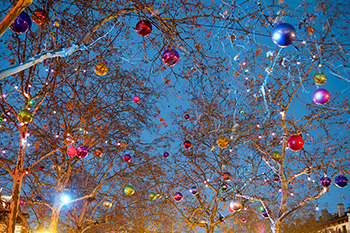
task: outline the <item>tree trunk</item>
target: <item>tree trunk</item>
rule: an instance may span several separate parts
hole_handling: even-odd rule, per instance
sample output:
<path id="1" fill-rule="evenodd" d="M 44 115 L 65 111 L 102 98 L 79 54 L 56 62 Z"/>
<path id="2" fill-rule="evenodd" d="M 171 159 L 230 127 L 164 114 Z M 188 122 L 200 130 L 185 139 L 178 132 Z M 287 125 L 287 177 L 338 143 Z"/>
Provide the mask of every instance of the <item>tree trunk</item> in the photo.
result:
<path id="1" fill-rule="evenodd" d="M 14 177 L 15 175 L 14 185 L 13 183 L 12 197 L 10 207 L 10 212 L 8 218 L 8 228 L 7 232 L 9 233 L 13 233 L 15 232 L 15 228 L 18 212 L 19 204 L 19 200 L 21 189 L 22 182 L 23 178 L 23 175 L 21 171 L 18 170 L 21 170 L 17 168 L 20 166 L 17 166 L 17 167 Z"/>
<path id="2" fill-rule="evenodd" d="M 8 220 L 7 231 L 9 233 L 14 233 L 15 231 L 15 227 L 17 219 L 21 189 L 22 182 L 23 180 L 24 170 L 23 166 L 24 162 L 24 158 L 26 145 L 26 138 L 27 128 L 25 125 L 21 130 L 21 134 L 19 152 L 18 154 L 16 168 L 14 172 L 14 181 L 13 185 L 11 202 L 10 207 L 10 212 L 8 216 Z"/>
<path id="3" fill-rule="evenodd" d="M 62 206 L 56 203 L 53 207 L 52 210 L 51 220 L 50 227 L 50 232 L 56 232 L 58 222 L 61 208 L 62 208 Z M 56 194 L 55 197 L 56 198 L 57 198 Z"/>

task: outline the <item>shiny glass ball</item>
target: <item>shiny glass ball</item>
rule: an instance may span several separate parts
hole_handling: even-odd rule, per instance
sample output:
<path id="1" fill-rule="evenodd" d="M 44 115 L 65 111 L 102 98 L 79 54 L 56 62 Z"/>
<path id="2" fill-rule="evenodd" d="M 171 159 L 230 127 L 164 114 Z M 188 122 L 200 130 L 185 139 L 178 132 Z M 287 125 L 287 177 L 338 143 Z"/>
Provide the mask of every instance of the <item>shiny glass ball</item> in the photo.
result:
<path id="1" fill-rule="evenodd" d="M 99 63 L 95 65 L 94 70 L 97 75 L 102 76 L 106 75 L 108 71 L 108 69 L 107 62 L 105 61 L 99 61 L 101 62 L 97 62 Z"/>
<path id="2" fill-rule="evenodd" d="M 320 184 L 324 187 L 329 187 L 331 184 L 331 179 L 325 176 L 320 179 Z"/>
<path id="3" fill-rule="evenodd" d="M 313 94 L 313 99 L 314 103 L 316 103 L 318 105 L 322 105 L 327 104 L 330 99 L 330 93 L 325 89 L 319 88 L 321 89 L 317 89 Z"/>
<path id="4" fill-rule="evenodd" d="M 41 9 L 38 9 L 34 10 L 32 14 L 32 18 L 33 22 L 37 24 L 38 25 L 47 24 L 49 20 L 48 14 L 45 10 Z"/>
<path id="5" fill-rule="evenodd" d="M 191 194 L 194 195 L 198 194 L 198 188 L 196 186 L 192 186 L 189 191 L 190 191 Z"/>
<path id="6" fill-rule="evenodd" d="M 75 146 L 71 146 L 67 148 L 67 152 L 68 156 L 73 157 L 77 155 L 77 148 Z"/>
<path id="7" fill-rule="evenodd" d="M 279 175 L 277 174 L 273 174 L 272 180 L 275 182 L 278 182 L 279 180 Z"/>
<path id="8" fill-rule="evenodd" d="M 276 151 L 275 150 L 272 154 L 273 158 L 277 160 L 280 160 L 281 159 L 281 155 L 280 152 Z"/>
<path id="9" fill-rule="evenodd" d="M 235 210 L 236 211 L 243 209 L 243 206 L 241 202 L 237 200 L 233 200 L 235 201 L 231 201 L 230 205 L 231 209 Z"/>
<path id="10" fill-rule="evenodd" d="M 149 199 L 151 200 L 155 200 L 156 198 L 156 194 L 153 192 L 152 191 L 149 195 Z"/>
<path id="11" fill-rule="evenodd" d="M 31 27 L 32 23 L 31 19 L 28 14 L 23 11 L 20 14 L 14 21 L 11 25 L 10 28 L 11 30 L 18 34 L 21 34 L 27 32 Z"/>
<path id="12" fill-rule="evenodd" d="M 164 152 L 163 156 L 165 157 L 163 158 L 168 158 L 170 155 L 168 152 Z"/>
<path id="13" fill-rule="evenodd" d="M 33 118 L 33 113 L 30 111 L 26 109 L 21 110 L 18 114 L 17 117 L 19 121 L 20 122 L 24 124 L 30 124 L 28 123 L 32 122 Z"/>
<path id="14" fill-rule="evenodd" d="M 77 147 L 77 155 L 79 158 L 83 158 L 87 156 L 89 152 L 89 149 L 87 145 L 79 145 L 81 146 Z"/>
<path id="15" fill-rule="evenodd" d="M 100 157 L 102 157 L 103 153 L 103 152 L 102 148 L 99 147 L 95 149 L 94 152 L 95 156 Z"/>
<path id="16" fill-rule="evenodd" d="M 226 148 L 229 144 L 229 139 L 225 136 L 220 136 L 217 140 L 217 145 L 221 148 Z"/>
<path id="17" fill-rule="evenodd" d="M 320 85 L 322 85 L 326 83 L 327 79 L 326 75 L 322 72 L 317 73 L 313 78 L 315 83 L 315 84 Z"/>
<path id="18" fill-rule="evenodd" d="M 304 141 L 300 135 L 293 135 L 289 137 L 287 143 L 288 143 L 288 147 L 292 150 L 294 151 L 298 151 L 302 149 L 304 145 Z"/>
<path id="19" fill-rule="evenodd" d="M 187 140 L 183 143 L 184 148 L 189 149 L 191 146 L 191 142 Z"/>
<path id="20" fill-rule="evenodd" d="M 152 31 L 152 24 L 147 20 L 143 20 L 139 21 L 136 25 L 136 31 L 140 36 L 144 37 L 150 35 L 150 34 Z"/>
<path id="21" fill-rule="evenodd" d="M 135 192 L 135 190 L 133 186 L 129 185 L 125 187 L 124 190 L 125 194 L 128 195 L 133 195 Z"/>
<path id="22" fill-rule="evenodd" d="M 271 34 L 272 40 L 277 46 L 282 47 L 286 47 L 292 44 L 296 37 L 296 32 L 295 28 L 291 25 L 287 23 L 283 23 L 276 25 Z"/>
<path id="23" fill-rule="evenodd" d="M 241 220 L 242 222 L 246 222 L 247 220 L 247 218 L 246 217 L 242 217 Z"/>
<path id="24" fill-rule="evenodd" d="M 130 162 L 131 160 L 131 155 L 129 154 L 124 155 L 124 158 L 123 158 L 125 162 Z"/>
<path id="25" fill-rule="evenodd" d="M 141 98 L 138 96 L 134 96 L 133 99 L 134 102 L 138 104 L 140 102 Z"/>
<path id="26" fill-rule="evenodd" d="M 226 181 L 227 181 L 231 180 L 232 176 L 230 172 L 224 172 L 223 175 L 223 180 Z"/>
<path id="27" fill-rule="evenodd" d="M 189 114 L 186 114 L 184 117 L 185 120 L 189 120 L 190 118 Z"/>
<path id="28" fill-rule="evenodd" d="M 175 201 L 180 202 L 183 198 L 183 196 L 181 192 L 176 192 L 173 198 L 174 198 Z"/>
<path id="29" fill-rule="evenodd" d="M 348 182 L 348 180 L 346 176 L 342 175 L 339 175 L 335 177 L 335 182 L 336 186 L 342 188 L 347 186 Z"/>
<path id="30" fill-rule="evenodd" d="M 172 49 L 168 50 L 166 50 L 162 56 L 162 61 L 163 59 L 164 64 L 171 67 L 177 64 L 179 60 L 179 54 L 176 50 Z"/>

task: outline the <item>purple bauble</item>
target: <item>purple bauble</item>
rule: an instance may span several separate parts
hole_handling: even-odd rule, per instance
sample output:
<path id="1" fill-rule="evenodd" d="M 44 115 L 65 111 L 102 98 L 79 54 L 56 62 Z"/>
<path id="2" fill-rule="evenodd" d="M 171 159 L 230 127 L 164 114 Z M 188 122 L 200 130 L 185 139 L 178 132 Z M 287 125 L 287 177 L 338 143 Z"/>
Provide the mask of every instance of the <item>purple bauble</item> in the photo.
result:
<path id="1" fill-rule="evenodd" d="M 266 210 L 262 211 L 261 213 L 264 218 L 268 218 L 269 216 Z"/>
<path id="2" fill-rule="evenodd" d="M 327 187 L 330 186 L 331 182 L 331 179 L 325 176 L 320 179 L 320 183 L 323 187 Z"/>
<path id="3" fill-rule="evenodd" d="M 274 174 L 272 178 L 272 179 L 274 182 L 278 182 L 279 180 L 279 175 L 278 174 Z"/>
<path id="4" fill-rule="evenodd" d="M 173 198 L 174 198 L 174 200 L 178 202 L 182 200 L 183 198 L 183 196 L 181 192 L 176 192 Z"/>
<path id="5" fill-rule="evenodd" d="M 31 19 L 28 14 L 23 11 L 22 11 L 20 15 L 16 18 L 10 27 L 11 30 L 18 34 L 24 33 L 28 31 L 31 27 L 32 23 Z"/>
<path id="6" fill-rule="evenodd" d="M 171 50 L 166 50 L 162 57 L 162 59 L 165 65 L 170 66 L 170 67 L 176 65 L 178 63 L 179 59 L 179 55 L 177 51 L 173 49 L 169 49 Z"/>
<path id="7" fill-rule="evenodd" d="M 169 157 L 169 153 L 168 152 L 164 152 L 163 156 L 165 157 L 163 158 L 168 158 Z"/>
<path id="8" fill-rule="evenodd" d="M 128 162 L 128 164 L 131 160 L 131 155 L 129 154 L 124 155 L 124 158 L 123 158 L 125 162 Z"/>
<path id="9" fill-rule="evenodd" d="M 194 195 L 198 194 L 198 188 L 196 186 L 192 186 L 189 191 L 190 191 L 191 194 Z"/>
<path id="10" fill-rule="evenodd" d="M 88 146 L 84 145 L 80 145 L 77 149 L 77 155 L 78 157 L 83 158 L 87 156 L 89 152 L 89 150 Z"/>
<path id="11" fill-rule="evenodd" d="M 296 37 L 296 32 L 295 28 L 291 25 L 287 23 L 283 23 L 276 25 L 272 32 L 271 35 L 273 41 L 277 46 L 282 47 L 286 47 L 292 44 Z"/>
<path id="12" fill-rule="evenodd" d="M 325 89 L 324 89 L 320 88 L 322 89 L 317 89 L 313 94 L 313 100 L 316 104 L 320 105 L 324 105 L 324 104 L 328 103 L 328 102 L 330 99 L 330 93 Z"/>
<path id="13" fill-rule="evenodd" d="M 335 182 L 336 186 L 340 187 L 341 188 L 346 187 L 348 183 L 348 181 L 347 177 L 346 177 L 343 175 L 338 175 L 337 177 L 336 175 Z"/>

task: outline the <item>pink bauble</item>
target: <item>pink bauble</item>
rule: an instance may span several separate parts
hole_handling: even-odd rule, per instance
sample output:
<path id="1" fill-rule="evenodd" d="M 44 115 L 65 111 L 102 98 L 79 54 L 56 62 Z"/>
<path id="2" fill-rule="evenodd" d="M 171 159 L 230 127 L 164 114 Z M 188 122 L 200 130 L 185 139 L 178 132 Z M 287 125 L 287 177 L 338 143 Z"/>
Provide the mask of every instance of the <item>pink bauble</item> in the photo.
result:
<path id="1" fill-rule="evenodd" d="M 20 205 L 25 205 L 26 203 L 26 201 L 24 199 L 20 199 L 19 202 Z"/>
<path id="2" fill-rule="evenodd" d="M 70 146 L 72 147 L 67 148 L 67 152 L 68 156 L 73 157 L 77 155 L 77 150 L 75 146 Z"/>
<path id="3" fill-rule="evenodd" d="M 247 220 L 247 218 L 246 217 L 242 217 L 241 220 L 242 222 L 246 222 Z"/>
<path id="4" fill-rule="evenodd" d="M 328 103 L 328 102 L 330 99 L 330 93 L 325 89 L 324 89 L 320 88 L 322 89 L 317 89 L 313 94 L 313 100 L 316 104 L 320 105 L 324 105 L 324 104 Z"/>
<path id="5" fill-rule="evenodd" d="M 133 99 L 134 102 L 138 104 L 140 102 L 141 98 L 138 96 L 134 96 Z"/>

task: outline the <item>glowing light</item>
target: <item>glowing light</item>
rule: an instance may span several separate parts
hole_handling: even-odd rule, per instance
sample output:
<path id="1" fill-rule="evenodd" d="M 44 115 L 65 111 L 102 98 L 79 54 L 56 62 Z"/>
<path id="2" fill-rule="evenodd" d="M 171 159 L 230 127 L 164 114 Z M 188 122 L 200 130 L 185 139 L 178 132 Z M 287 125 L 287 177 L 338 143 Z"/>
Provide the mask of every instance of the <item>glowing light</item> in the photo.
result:
<path id="1" fill-rule="evenodd" d="M 64 204 L 68 204 L 70 201 L 71 200 L 69 196 L 68 195 L 64 195 L 62 196 L 61 197 L 61 202 Z"/>

